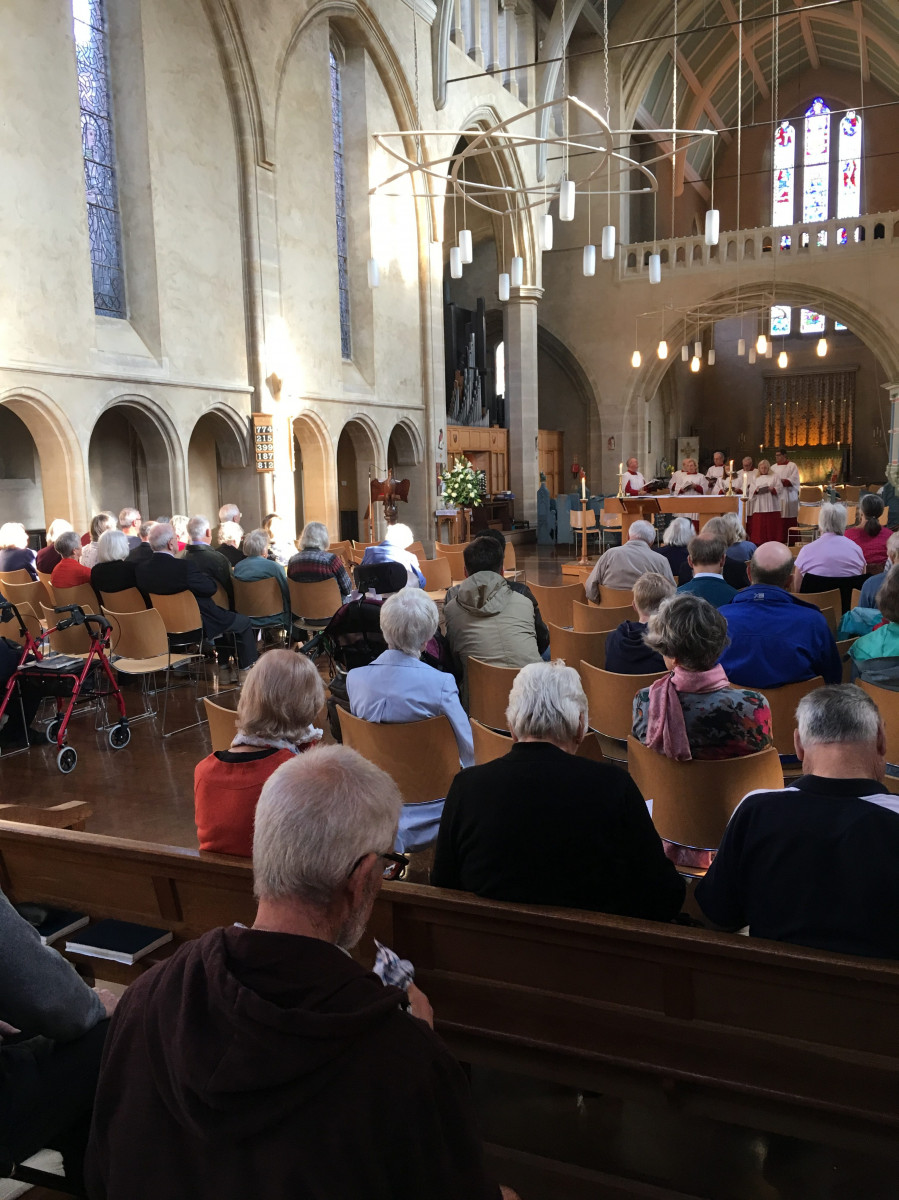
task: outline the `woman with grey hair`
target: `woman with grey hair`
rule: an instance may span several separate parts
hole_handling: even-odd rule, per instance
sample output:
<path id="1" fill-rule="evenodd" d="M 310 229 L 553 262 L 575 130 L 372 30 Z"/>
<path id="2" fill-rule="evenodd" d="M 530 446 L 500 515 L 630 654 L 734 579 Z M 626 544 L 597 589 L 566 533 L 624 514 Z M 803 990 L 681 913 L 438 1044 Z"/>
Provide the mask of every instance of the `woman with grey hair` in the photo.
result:
<path id="1" fill-rule="evenodd" d="M 320 582 L 333 577 L 338 581 L 342 599 L 346 600 L 353 590 L 353 585 L 346 567 L 339 555 L 329 552 L 330 539 L 326 526 L 317 520 L 306 524 L 300 537 L 300 551 L 291 557 L 287 567 L 287 574 L 290 579 L 304 583 Z"/>
<path id="2" fill-rule="evenodd" d="M 91 570 L 90 581 L 101 602 L 113 611 L 117 611 L 115 594 L 136 587 L 135 564 L 127 561 L 130 551 L 128 536 L 116 528 L 111 528 L 100 534 L 97 544 L 97 561 Z"/>
<path id="3" fill-rule="evenodd" d="M 71 529 L 60 534 L 56 539 L 54 545 L 60 559 L 51 572 L 50 580 L 52 587 L 66 589 L 90 583 L 90 571 L 80 564 L 81 550 L 80 536 Z"/>
<path id="4" fill-rule="evenodd" d="M 680 761 L 728 759 L 756 753 L 773 745 L 770 708 L 764 695 L 757 690 L 731 687 L 718 659 L 728 643 L 726 618 L 711 603 L 696 595 L 685 591 L 664 602 L 649 620 L 645 643 L 661 654 L 670 673 L 637 693 L 633 703 L 633 734 L 639 740 L 666 757 Z M 707 868 L 713 856 L 707 851 L 665 843 L 666 854 L 682 866 Z"/>
<path id="5" fill-rule="evenodd" d="M 266 557 L 269 546 L 269 537 L 264 529 L 256 529 L 245 535 L 243 543 L 243 557 L 233 569 L 234 578 L 246 582 L 254 582 L 271 577 L 277 580 L 281 594 L 282 606 L 281 610 L 268 615 L 250 618 L 254 628 L 271 630 L 283 628 L 289 632 L 291 627 L 291 610 L 287 579 L 284 568 L 278 562 Z"/>
<path id="6" fill-rule="evenodd" d="M 800 550 L 796 559 L 792 590 L 799 592 L 805 575 L 830 579 L 864 576 L 866 571 L 865 557 L 860 547 L 845 536 L 847 521 L 847 511 L 843 504 L 823 503 L 820 508 L 818 520 L 819 536 Z M 816 590 L 812 585 L 801 590 Z"/>
<path id="7" fill-rule="evenodd" d="M 722 537 L 727 547 L 723 575 L 726 582 L 740 591 L 748 585 L 748 564 L 757 548 L 756 544 L 748 539 L 745 529 L 737 512 L 729 512 L 708 520 L 702 532 Z"/>
<path id="8" fill-rule="evenodd" d="M 686 886 L 666 857 L 639 791 L 624 771 L 577 754 L 587 730 L 587 702 L 577 671 L 559 662 L 530 664 L 521 669 L 513 682 L 507 713 L 512 735 L 508 754 L 456 775 L 447 798 L 430 880 L 433 885 L 470 891 L 490 899 L 539 905 L 557 905 L 659 920 L 671 920 L 680 909 Z"/>
<path id="9" fill-rule="evenodd" d="M 674 578 L 678 579 L 680 570 L 687 563 L 688 553 L 687 547 L 690 540 L 694 535 L 693 522 L 686 517 L 679 516 L 672 520 L 665 530 L 661 546 L 653 548 L 668 561 Z M 688 577 L 692 574 L 688 571 Z"/>
<path id="10" fill-rule="evenodd" d="M 104 511 L 94 516 L 90 524 L 90 541 L 82 547 L 81 564 L 90 570 L 98 560 L 97 554 L 98 540 L 102 533 L 110 529 L 115 529 L 117 518 L 112 512 Z"/>

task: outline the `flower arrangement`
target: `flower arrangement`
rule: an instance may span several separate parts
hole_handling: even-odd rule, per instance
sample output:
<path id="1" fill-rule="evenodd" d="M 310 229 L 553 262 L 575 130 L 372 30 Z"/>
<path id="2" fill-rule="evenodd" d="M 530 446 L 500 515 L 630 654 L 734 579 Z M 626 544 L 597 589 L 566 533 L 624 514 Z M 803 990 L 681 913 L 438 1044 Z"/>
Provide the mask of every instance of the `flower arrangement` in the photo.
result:
<path id="1" fill-rule="evenodd" d="M 463 456 L 457 456 L 452 467 L 442 474 L 443 492 L 444 500 L 449 504 L 459 508 L 479 506 L 482 502 L 478 474 Z"/>

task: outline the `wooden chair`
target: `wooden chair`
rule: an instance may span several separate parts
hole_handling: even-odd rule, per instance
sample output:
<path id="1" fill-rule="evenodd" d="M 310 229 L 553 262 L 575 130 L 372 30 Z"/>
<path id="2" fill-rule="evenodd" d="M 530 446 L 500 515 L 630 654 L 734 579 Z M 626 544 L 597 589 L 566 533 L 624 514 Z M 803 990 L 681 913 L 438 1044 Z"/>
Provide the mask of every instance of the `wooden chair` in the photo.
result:
<path id="1" fill-rule="evenodd" d="M 430 594 L 445 594 L 446 590 L 452 586 L 452 571 L 450 561 L 445 557 L 440 557 L 432 560 L 426 559 L 419 559 L 419 566 L 425 578 L 425 590 Z"/>
<path id="2" fill-rule="evenodd" d="M 846 639 L 837 641 L 836 644 L 843 666 L 842 682 L 845 684 L 852 682 L 852 667 L 853 663 L 849 653 L 849 649 L 857 637 L 851 637 Z"/>
<path id="3" fill-rule="evenodd" d="M 514 545 L 511 541 L 507 540 L 505 544 L 503 564 L 503 573 L 505 578 L 513 580 L 525 580 L 525 571 L 517 569 L 517 564 L 516 553 Z"/>
<path id="4" fill-rule="evenodd" d="M 39 581 L 44 584 L 47 589 L 49 595 L 52 597 L 53 594 L 51 580 L 51 573 L 47 572 L 43 572 L 36 568 L 35 569 Z"/>
<path id="5" fill-rule="evenodd" d="M 537 602 L 543 622 L 569 628 L 572 624 L 572 605 L 575 600 L 583 601 L 585 597 L 583 583 L 578 582 L 559 586 L 546 586 L 533 583 L 528 585 Z"/>
<path id="6" fill-rule="evenodd" d="M 601 536 L 601 531 L 596 519 L 596 512 L 592 509 L 588 508 L 586 512 L 579 510 L 573 510 L 569 512 L 569 520 L 576 550 L 581 544 L 581 529 L 586 528 L 586 543 L 589 554 L 590 537 L 594 537 L 597 541 Z"/>
<path id="7" fill-rule="evenodd" d="M 34 612 L 30 604 L 24 603 L 16 607 L 23 624 L 35 640 L 39 638 L 42 632 L 41 622 Z M 21 646 L 24 645 L 25 635 L 21 632 L 19 624 L 13 619 L 0 625 L 0 636 L 16 642 Z"/>
<path id="8" fill-rule="evenodd" d="M 619 608 L 628 605 L 633 605 L 633 589 L 618 589 L 599 585 L 599 602 L 601 606 L 615 608 Z"/>
<path id="9" fill-rule="evenodd" d="M 202 618 L 195 595 L 186 590 L 181 592 L 168 595 L 149 593 L 152 608 L 158 612 L 163 621 L 170 645 L 203 644 Z"/>
<path id="10" fill-rule="evenodd" d="M 816 504 L 805 504 L 800 501 L 796 525 L 788 528 L 787 535 L 788 545 L 793 534 L 797 535 L 794 540 L 801 542 L 813 540 L 817 535 L 820 506 Z"/>
<path id="11" fill-rule="evenodd" d="M 344 602 L 336 578 L 309 583 L 298 582 L 288 578 L 291 611 L 294 624 L 312 633 L 323 629 Z"/>
<path id="12" fill-rule="evenodd" d="M 630 604 L 618 608 L 606 607 L 585 603 L 575 600 L 572 607 L 573 627 L 576 632 L 608 632 L 616 629 L 622 621 L 637 621 L 637 612 Z"/>
<path id="13" fill-rule="evenodd" d="M 797 727 L 795 716 L 796 708 L 800 700 L 810 692 L 823 685 L 824 681 L 820 675 L 809 680 L 793 683 L 779 687 L 760 689 L 768 701 L 772 716 L 772 735 L 775 747 L 779 755 L 796 763 L 793 735 Z"/>
<path id="14" fill-rule="evenodd" d="M 218 583 L 215 592 L 212 597 L 213 603 L 229 612 L 232 608 L 232 604 L 222 583 Z"/>
<path id="15" fill-rule="evenodd" d="M 470 656 L 467 663 L 467 673 L 469 696 L 469 716 L 490 729 L 509 731 L 505 714 L 512 685 L 520 668 L 494 665 Z"/>
<path id="16" fill-rule="evenodd" d="M 147 605 L 142 593 L 135 587 L 115 592 L 100 593 L 98 597 L 102 605 L 111 609 L 116 612 L 136 612 L 146 609 Z"/>
<path id="17" fill-rule="evenodd" d="M 158 694 L 149 690 L 149 680 L 152 675 L 162 672 L 165 678 L 161 733 L 164 738 L 202 724 L 198 721 L 171 731 L 166 731 L 167 702 L 170 689 L 170 673 L 175 667 L 198 658 L 203 661 L 201 650 L 194 653 L 173 652 L 162 615 L 156 608 L 143 608 L 135 612 L 116 612 L 103 606 L 102 612 L 111 623 L 110 647 L 115 657 L 110 660 L 113 670 L 126 676 L 140 678 L 145 711 L 137 718 L 158 716 L 158 706 L 151 701 Z"/>
<path id="18" fill-rule="evenodd" d="M 211 749 L 213 753 L 228 750 L 237 730 L 237 713 L 235 709 L 229 708 L 216 703 L 208 697 L 203 698 L 206 712 L 211 742 Z"/>
<path id="19" fill-rule="evenodd" d="M 464 562 L 464 545 L 453 544 L 449 545 L 438 542 L 435 545 L 435 558 L 448 560 L 450 566 L 452 581 L 457 582 L 463 581 L 466 577 Z"/>
<path id="20" fill-rule="evenodd" d="M 758 789 L 780 790 L 785 784 L 778 753 L 773 747 L 752 755 L 723 760 L 691 760 L 683 762 L 670 759 L 646 746 L 631 734 L 627 740 L 629 773 L 646 801 L 652 801 L 652 820 L 661 838 L 679 845 L 707 850 L 717 850 L 732 812 L 748 792 Z M 702 869 L 684 868 L 682 873 L 699 876 L 705 873 Z"/>
<path id="21" fill-rule="evenodd" d="M 859 679 L 857 683 L 875 702 L 883 722 L 886 740 L 886 762 L 893 767 L 899 767 L 899 693 Z M 893 777 L 890 790 L 894 791 L 899 780 Z"/>
<path id="22" fill-rule="evenodd" d="M 19 609 L 23 605 L 29 605 L 34 613 L 40 613 L 42 606 L 52 609 L 53 605 L 53 592 L 40 582 L 31 581 L 20 584 L 11 583 L 3 585 L 3 595 Z"/>
<path id="23" fill-rule="evenodd" d="M 508 754 L 514 744 L 511 736 L 488 727 L 472 717 L 470 720 L 474 750 L 475 765 L 479 765 L 496 759 Z"/>
<path id="24" fill-rule="evenodd" d="M 810 505 L 816 505 L 820 504 L 823 496 L 823 488 L 819 485 L 800 485 L 799 494 L 799 500 L 801 504 Z"/>
<path id="25" fill-rule="evenodd" d="M 590 728 L 600 735 L 600 743 L 606 757 L 621 762 L 627 762 L 627 741 L 633 725 L 633 701 L 638 691 L 649 686 L 667 673 L 640 675 L 624 675 L 606 671 L 582 660 L 578 666 L 588 702 L 588 717 Z"/>
<path id="26" fill-rule="evenodd" d="M 235 577 L 233 583 L 236 612 L 249 617 L 253 620 L 278 616 L 281 621 L 281 628 L 285 628 L 284 611 L 284 601 L 278 579 L 271 577 L 264 578 L 257 581 L 245 581 Z"/>
<path id="27" fill-rule="evenodd" d="M 851 528 L 856 525 L 857 517 L 857 504 L 853 503 L 846 503 L 847 523 L 847 528 Z"/>
<path id="28" fill-rule="evenodd" d="M 352 541 L 349 539 L 329 543 L 329 551 L 339 556 L 348 570 L 353 566 L 352 552 Z"/>
<path id="29" fill-rule="evenodd" d="M 616 544 L 616 537 L 620 540 L 622 529 L 622 514 L 607 512 L 603 508 L 599 515 L 600 549 L 601 555 L 606 548 L 607 538 L 612 545 Z"/>
<path id="30" fill-rule="evenodd" d="M 853 589 L 862 587 L 868 578 L 865 574 L 845 577 L 821 576 L 808 573 L 803 575 L 800 593 L 802 599 L 816 604 L 820 607 L 833 607 L 838 619 L 851 608 L 851 597 Z M 822 595 L 826 599 L 818 600 Z"/>
<path id="31" fill-rule="evenodd" d="M 861 595 L 861 588 L 853 588 L 851 594 L 851 603 L 850 607 L 854 609 L 860 605 Z"/>
<path id="32" fill-rule="evenodd" d="M 79 605 L 85 613 L 99 614 L 100 610 L 100 604 L 96 593 L 90 584 L 83 584 L 70 588 L 54 588 L 54 607 L 59 607 L 64 605 L 75 604 Z"/>
<path id="33" fill-rule="evenodd" d="M 841 593 L 837 588 L 828 590 L 800 592 L 801 599 L 823 610 L 830 609 L 833 614 L 842 613 Z M 831 627 L 835 631 L 837 622 Z M 808 577 L 803 577 L 804 584 Z"/>
<path id="34" fill-rule="evenodd" d="M 369 761 L 378 766 L 393 778 L 406 804 L 422 803 L 445 797 L 454 777 L 460 770 L 458 746 L 449 720 L 443 715 L 409 723 L 379 723 L 362 720 L 337 707 L 343 744 L 356 750 Z"/>
<path id="35" fill-rule="evenodd" d="M 424 545 L 420 540 L 413 541 L 407 548 L 408 552 L 416 556 L 419 562 L 427 557 Z"/>
<path id="36" fill-rule="evenodd" d="M 30 572 L 23 568 L 12 571 L 4 572 L 0 572 L 0 585 L 11 584 L 22 584 L 34 582 Z"/>
<path id="37" fill-rule="evenodd" d="M 609 632 L 579 632 L 547 622 L 550 636 L 550 650 L 552 660 L 562 659 L 568 665 L 577 669 L 582 660 L 596 667 L 604 668 L 605 660 L 605 643 Z"/>
<path id="38" fill-rule="evenodd" d="M 75 625 L 65 630 L 52 632 L 49 636 L 50 649 L 54 652 L 73 657 L 86 657 L 90 651 L 90 636 L 86 625 Z M 58 614 L 46 605 L 41 605 L 42 618 L 47 628 L 51 629 L 68 614 Z"/>
<path id="39" fill-rule="evenodd" d="M 848 505 L 857 505 L 861 494 L 861 487 L 857 485 L 853 485 L 845 484 L 840 490 L 843 501 Z"/>

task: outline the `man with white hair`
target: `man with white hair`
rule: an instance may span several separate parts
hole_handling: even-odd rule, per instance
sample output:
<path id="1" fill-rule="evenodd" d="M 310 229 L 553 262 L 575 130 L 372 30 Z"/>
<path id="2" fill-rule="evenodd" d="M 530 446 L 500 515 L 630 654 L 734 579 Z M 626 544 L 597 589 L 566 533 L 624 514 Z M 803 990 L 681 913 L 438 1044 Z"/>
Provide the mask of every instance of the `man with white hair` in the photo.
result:
<path id="1" fill-rule="evenodd" d="M 431 876 L 432 885 L 469 891 L 490 899 L 539 905 L 555 905 L 667 921 L 681 910 L 686 884 L 666 857 L 640 792 L 627 774 L 614 766 L 575 756 L 587 732 L 587 700 L 577 671 L 558 662 L 527 665 L 515 677 L 506 714 L 513 739 L 508 755 L 457 774 L 447 795 Z"/>
<path id="2" fill-rule="evenodd" d="M 188 542 L 185 548 L 181 553 L 181 557 L 188 559 L 196 569 L 212 577 L 216 583 L 220 584 L 228 597 L 229 607 L 233 608 L 234 600 L 232 571 L 230 562 L 225 555 L 211 547 L 212 534 L 209 521 L 204 515 L 195 515 L 189 519 L 187 528 Z"/>
<path id="3" fill-rule="evenodd" d="M 649 521 L 639 520 L 632 523 L 628 532 L 628 539 L 623 545 L 609 549 L 598 560 L 585 586 L 588 599 L 597 602 L 599 598 L 599 585 L 617 589 L 630 589 L 640 577 L 648 572 L 658 574 L 674 583 L 674 577 L 667 559 L 652 550 L 656 537 L 654 526 Z"/>
<path id="4" fill-rule="evenodd" d="M 118 527 L 128 538 L 130 549 L 135 549 L 140 543 L 139 529 L 142 520 L 140 511 L 133 507 L 124 507 L 118 515 Z"/>
<path id="5" fill-rule="evenodd" d="M 256 812 L 252 862 L 258 910 L 252 928 L 236 923 L 189 942 L 128 987 L 110 1027 L 98 1090 L 87 1168 L 89 1194 L 99 1200 L 144 1200 L 189 1194 L 192 1200 L 242 1200 L 246 1197 L 324 1196 L 349 1198 L 401 1194 L 409 1200 L 500 1200 L 500 1188 L 487 1178 L 464 1073 L 432 1031 L 431 1005 L 413 983 L 384 983 L 348 955 L 366 929 L 386 865 L 401 858 L 392 851 L 402 800 L 391 777 L 347 747 L 328 746 L 286 762 L 265 782 Z"/>
<path id="6" fill-rule="evenodd" d="M 156 521 L 149 519 L 141 521 L 138 529 L 139 535 L 138 545 L 130 549 L 127 558 L 128 563 L 135 564 L 151 557 L 153 552 L 149 544 L 149 534 Z"/>
<path id="7" fill-rule="evenodd" d="M 248 670 L 256 660 L 258 654 L 254 631 L 249 617 L 231 612 L 216 605 L 213 600 L 217 585 L 212 576 L 197 570 L 192 560 L 178 557 L 178 538 L 171 524 L 164 522 L 156 522 L 150 532 L 148 541 L 154 554 L 135 565 L 136 586 L 145 594 L 171 595 L 188 590 L 196 597 L 202 620 L 203 633 L 211 640 L 221 639 L 225 634 L 234 634 L 240 672 Z M 218 645 L 220 673 L 229 670 L 230 648 L 226 642 Z"/>
<path id="8" fill-rule="evenodd" d="M 245 558 L 241 547 L 244 531 L 238 522 L 228 521 L 219 523 L 216 532 L 216 548 L 229 562 L 232 568 Z"/>
<path id="9" fill-rule="evenodd" d="M 233 503 L 225 503 L 220 508 L 218 512 L 219 523 L 224 524 L 229 522 L 240 523 L 242 516 L 241 510 L 237 504 Z"/>
<path id="10" fill-rule="evenodd" d="M 381 543 L 367 548 L 363 556 L 361 566 L 367 566 L 396 561 L 407 569 L 407 581 L 410 586 L 417 585 L 422 588 L 426 587 L 425 579 L 420 569 L 417 557 L 406 549 L 414 540 L 411 528 L 402 524 L 388 525 L 384 538 Z"/>
<path id="11" fill-rule="evenodd" d="M 885 788 L 885 736 L 879 713 L 872 699 L 855 685 L 820 687 L 807 695 L 798 704 L 794 745 L 806 773 L 782 790 L 749 792 L 732 816 L 714 862 L 696 890 L 696 899 L 708 919 L 720 928 L 735 929 L 748 925 L 750 936 L 785 941 L 829 951 L 899 959 L 899 799 Z"/>

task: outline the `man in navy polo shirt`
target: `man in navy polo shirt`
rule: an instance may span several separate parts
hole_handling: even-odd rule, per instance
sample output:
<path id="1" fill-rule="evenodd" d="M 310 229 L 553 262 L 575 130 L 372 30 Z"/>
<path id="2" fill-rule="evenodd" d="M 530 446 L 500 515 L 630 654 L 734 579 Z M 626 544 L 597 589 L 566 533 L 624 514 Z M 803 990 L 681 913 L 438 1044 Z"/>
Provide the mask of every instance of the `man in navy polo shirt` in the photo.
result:
<path id="1" fill-rule="evenodd" d="M 732 816 L 714 862 L 696 890 L 696 900 L 708 919 L 720 928 L 735 929 L 748 925 L 750 935 L 836 952 L 899 959 L 899 798 L 884 788 L 885 736 L 878 709 L 871 698 L 856 685 L 820 687 L 807 695 L 798 704 L 795 747 L 806 773 L 784 790 L 749 792 Z"/>
<path id="2" fill-rule="evenodd" d="M 732 683 L 757 688 L 776 687 L 821 676 L 828 685 L 842 680 L 842 667 L 839 653 L 826 619 L 818 608 L 787 591 L 794 566 L 790 551 L 783 543 L 767 542 L 758 547 L 749 564 L 750 585 L 719 609 L 727 621 L 730 644 L 723 653 L 720 663 Z"/>

